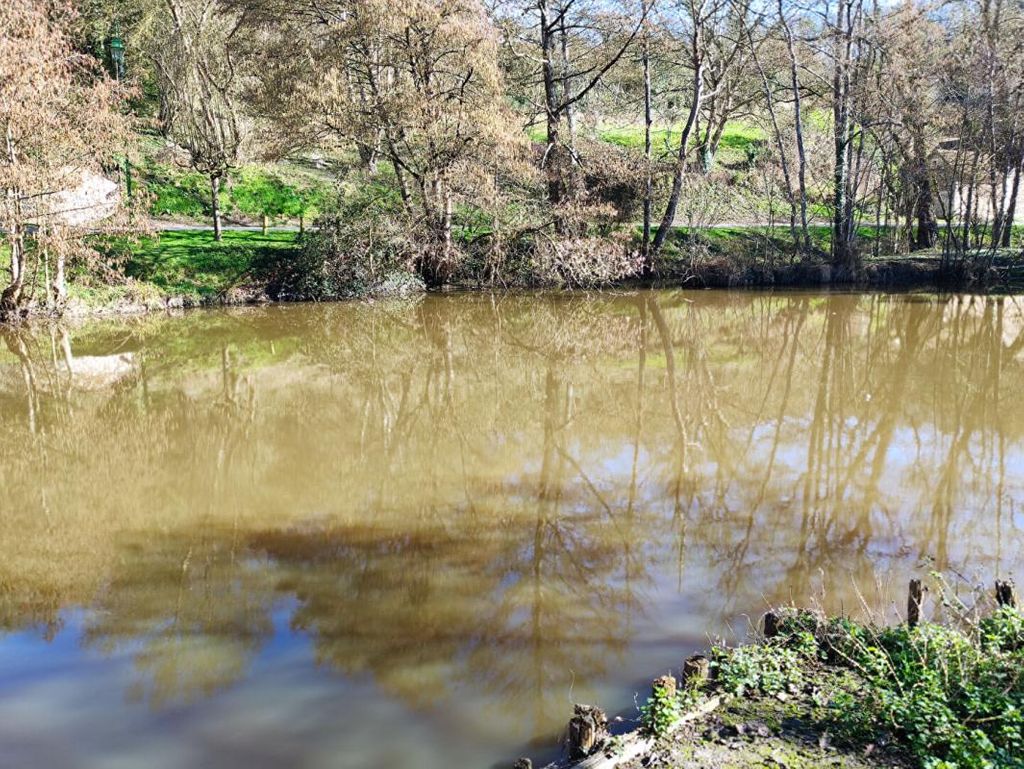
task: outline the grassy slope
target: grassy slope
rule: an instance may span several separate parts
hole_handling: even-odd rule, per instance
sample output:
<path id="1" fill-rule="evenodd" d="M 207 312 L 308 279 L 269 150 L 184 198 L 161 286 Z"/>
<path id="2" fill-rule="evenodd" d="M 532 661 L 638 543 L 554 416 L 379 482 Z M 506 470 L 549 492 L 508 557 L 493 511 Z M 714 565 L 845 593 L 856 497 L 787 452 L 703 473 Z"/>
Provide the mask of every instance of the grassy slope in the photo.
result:
<path id="1" fill-rule="evenodd" d="M 162 232 L 159 237 L 143 239 L 133 250 L 125 268 L 126 274 L 134 279 L 154 285 L 168 295 L 189 295 L 205 298 L 217 296 L 234 287 L 245 284 L 256 260 L 268 256 L 281 255 L 296 248 L 299 233 L 273 231 L 266 234 L 250 231 L 225 231 L 220 244 L 214 240 L 212 231 L 183 230 Z"/>
<path id="2" fill-rule="evenodd" d="M 739 122 L 727 126 L 721 140 L 717 160 L 721 163 L 731 163 L 745 160 L 748 151 L 753 151 L 766 138 L 761 130 L 755 126 Z M 585 130 L 580 133 L 585 138 L 596 139 L 631 150 L 642 151 L 644 146 L 644 131 L 642 126 L 624 126 L 604 125 L 592 130 Z M 679 127 L 652 129 L 652 150 L 656 157 L 674 156 L 677 151 L 680 131 Z M 543 141 L 545 136 L 544 128 L 534 126 L 528 130 L 528 135 L 532 141 Z"/>
<path id="3" fill-rule="evenodd" d="M 326 170 L 301 161 L 284 161 L 270 164 L 247 164 L 231 171 L 222 187 L 219 199 L 221 208 L 227 218 L 235 221 L 258 222 L 265 215 L 276 222 L 294 220 L 301 216 L 312 218 L 333 198 L 333 178 Z M 150 196 L 150 213 L 157 217 L 183 220 L 203 220 L 211 215 L 209 180 L 203 175 L 180 166 L 171 160 L 162 143 L 151 137 L 144 137 L 141 142 L 141 157 L 133 167 L 133 183 L 142 191 Z"/>

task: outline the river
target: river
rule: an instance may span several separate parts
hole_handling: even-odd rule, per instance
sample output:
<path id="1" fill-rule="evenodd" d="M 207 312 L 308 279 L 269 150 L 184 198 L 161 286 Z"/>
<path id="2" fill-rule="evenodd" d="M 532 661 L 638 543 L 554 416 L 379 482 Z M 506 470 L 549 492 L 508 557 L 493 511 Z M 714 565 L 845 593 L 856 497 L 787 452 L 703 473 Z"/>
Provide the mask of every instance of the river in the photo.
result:
<path id="1" fill-rule="evenodd" d="M 646 291 L 584 294 L 434 295 L 408 301 L 275 306 L 26 327 L 0 336 L 0 766 L 19 768 L 492 767 L 520 756 L 552 757 L 573 702 L 592 702 L 630 718 L 636 692 L 715 636 L 741 640 L 768 605 L 790 601 L 884 619 L 897 617 L 909 577 L 939 570 L 956 590 L 1022 569 L 1024 554 L 1024 299 L 922 294 Z"/>

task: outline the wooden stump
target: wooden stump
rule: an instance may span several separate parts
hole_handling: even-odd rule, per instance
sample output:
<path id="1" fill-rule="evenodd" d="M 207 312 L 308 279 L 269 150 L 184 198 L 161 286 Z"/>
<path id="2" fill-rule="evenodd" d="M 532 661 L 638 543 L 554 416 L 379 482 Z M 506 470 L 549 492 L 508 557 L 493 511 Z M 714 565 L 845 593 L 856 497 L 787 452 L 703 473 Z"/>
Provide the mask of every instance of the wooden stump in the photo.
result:
<path id="1" fill-rule="evenodd" d="M 764 614 L 763 619 L 763 635 L 765 639 L 771 639 L 777 637 L 779 632 L 779 617 L 775 612 L 769 611 Z"/>
<path id="2" fill-rule="evenodd" d="M 908 627 L 913 628 L 919 624 L 923 597 L 923 589 L 921 580 L 917 579 L 911 579 L 909 586 L 907 619 Z"/>
<path id="3" fill-rule="evenodd" d="M 996 580 L 995 585 L 995 589 L 997 604 L 1002 607 L 1016 608 L 1017 602 L 1015 592 L 1015 585 L 1013 580 Z"/>
<path id="4" fill-rule="evenodd" d="M 676 679 L 671 675 L 664 675 L 653 680 L 652 687 L 653 692 L 657 697 L 658 693 L 668 697 L 674 697 L 677 692 L 677 686 Z"/>
<path id="5" fill-rule="evenodd" d="M 607 717 L 603 710 L 597 707 L 577 703 L 574 707 L 574 715 L 570 720 L 568 725 L 567 748 L 570 760 L 579 760 L 592 754 L 604 741 L 607 736 Z"/>
<path id="6" fill-rule="evenodd" d="M 710 662 L 706 656 L 699 654 L 690 657 L 684 662 L 681 675 L 682 683 L 684 687 L 698 688 L 704 685 L 710 677 Z"/>

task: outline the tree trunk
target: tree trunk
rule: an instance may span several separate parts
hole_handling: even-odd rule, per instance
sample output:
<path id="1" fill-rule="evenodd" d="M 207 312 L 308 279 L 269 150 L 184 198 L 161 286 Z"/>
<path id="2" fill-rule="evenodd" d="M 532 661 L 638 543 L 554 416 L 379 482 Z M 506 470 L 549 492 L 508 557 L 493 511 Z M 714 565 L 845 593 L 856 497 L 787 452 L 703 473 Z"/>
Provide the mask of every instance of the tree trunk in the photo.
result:
<path id="1" fill-rule="evenodd" d="M 561 63 L 562 95 L 567 128 L 569 148 L 575 153 L 575 125 L 574 108 L 572 104 L 572 80 L 570 76 L 571 71 L 569 58 L 568 37 L 566 26 L 566 9 L 563 2 L 559 8 L 560 19 L 559 24 L 559 34 Z"/>
<path id="2" fill-rule="evenodd" d="M 10 272 L 10 282 L 0 295 L 0 320 L 7 318 L 16 313 L 19 309 L 22 301 L 25 266 L 23 261 L 24 251 L 24 242 L 23 235 L 19 226 L 14 226 L 8 236 L 8 240 L 11 257 Z"/>
<path id="3" fill-rule="evenodd" d="M 672 188 L 665 212 L 660 223 L 652 245 L 652 257 L 657 255 L 662 247 L 674 223 L 686 168 L 687 148 L 701 105 L 703 95 L 704 73 L 704 60 L 699 48 L 697 37 L 700 31 L 695 31 L 693 54 L 694 64 L 694 75 L 693 96 L 687 120 L 681 135 Z"/>
<path id="4" fill-rule="evenodd" d="M 852 160 L 851 75 L 854 24 L 853 13 L 854 0 L 841 0 L 837 5 L 833 79 L 834 152 L 832 244 L 832 265 L 848 269 L 855 266 L 855 257 L 852 246 L 852 215 L 851 166 Z"/>
<path id="5" fill-rule="evenodd" d="M 220 174 L 211 174 L 210 178 L 211 186 L 211 198 L 213 222 L 214 239 L 218 242 L 222 240 L 221 217 L 219 202 Z"/>
<path id="6" fill-rule="evenodd" d="M 453 241 L 452 236 L 453 214 L 453 205 L 451 191 L 447 184 L 443 184 L 442 196 L 443 204 L 442 222 L 443 259 L 442 268 L 444 273 L 440 276 L 443 281 L 448 279 L 453 261 Z"/>
<path id="7" fill-rule="evenodd" d="M 651 258 L 651 245 L 650 241 L 651 231 L 653 196 L 652 161 L 652 96 L 649 49 L 649 31 L 645 28 L 642 44 L 643 87 L 644 93 L 644 149 L 646 166 L 643 211 L 642 255 L 643 259 L 642 271 L 645 276 L 650 276 L 653 272 L 653 264 Z M 643 11 L 646 17 L 648 0 L 644 0 Z"/>
<path id="8" fill-rule="evenodd" d="M 924 126 L 915 121 L 912 125 L 912 147 L 913 167 L 910 174 L 911 186 L 914 197 L 912 211 L 908 213 L 908 229 L 910 214 L 917 218 L 917 228 L 916 235 L 910 243 L 912 250 L 918 250 L 932 248 L 936 242 L 938 228 L 933 209 L 933 188 L 930 176 L 924 137 Z"/>
<path id="9" fill-rule="evenodd" d="M 786 35 L 790 66 L 790 77 L 793 96 L 795 132 L 797 151 L 797 172 L 801 230 L 802 241 L 800 248 L 809 252 L 811 243 L 808 226 L 806 170 L 807 165 L 802 123 L 802 110 L 798 66 L 792 31 L 784 13 L 783 0 L 778 0 L 778 13 Z"/>
<path id="10" fill-rule="evenodd" d="M 540 30 L 542 57 L 542 73 L 545 97 L 546 127 L 546 145 L 544 162 L 547 179 L 548 201 L 551 206 L 556 208 L 563 203 L 565 196 L 565 184 L 560 133 L 562 112 L 555 71 L 553 30 L 548 18 L 548 7 L 547 0 L 541 0 L 538 4 L 540 19 Z M 555 216 L 555 228 L 558 233 L 563 233 L 567 230 L 564 215 L 556 211 Z"/>
<path id="11" fill-rule="evenodd" d="M 1005 216 L 1004 226 L 1002 230 L 1000 244 L 1003 248 L 1007 248 L 1011 247 L 1014 222 L 1017 205 L 1022 173 L 1024 170 L 1024 159 L 1017 163 L 1015 170 L 1008 204 Z"/>
<path id="12" fill-rule="evenodd" d="M 360 160 L 364 168 L 370 176 L 376 175 L 378 168 L 379 144 L 379 139 L 377 145 L 373 145 L 363 142 L 358 143 L 357 148 Z"/>
<path id="13" fill-rule="evenodd" d="M 747 34 L 753 60 L 761 80 L 765 95 L 766 103 L 773 128 L 773 132 L 786 191 L 786 195 L 790 210 L 789 217 L 790 230 L 794 247 L 798 252 L 802 244 L 797 229 L 797 204 L 794 194 L 790 170 L 782 133 L 779 123 L 776 107 L 771 85 L 757 54 L 757 50 L 752 36 L 748 28 Z"/>
<path id="14" fill-rule="evenodd" d="M 263 235 L 267 235 L 269 228 L 269 219 L 268 215 L 264 213 L 262 217 L 262 223 L 261 230 Z"/>
<path id="15" fill-rule="evenodd" d="M 66 260 L 65 255 L 61 252 L 57 252 L 55 270 L 51 287 L 54 306 L 58 312 L 62 311 L 65 305 L 67 299 L 66 276 Z"/>
<path id="16" fill-rule="evenodd" d="M 915 213 L 917 220 L 917 231 L 914 245 L 916 250 L 929 249 L 935 245 L 938 227 L 932 209 L 932 192 L 930 180 L 926 174 L 917 191 L 918 196 Z"/>

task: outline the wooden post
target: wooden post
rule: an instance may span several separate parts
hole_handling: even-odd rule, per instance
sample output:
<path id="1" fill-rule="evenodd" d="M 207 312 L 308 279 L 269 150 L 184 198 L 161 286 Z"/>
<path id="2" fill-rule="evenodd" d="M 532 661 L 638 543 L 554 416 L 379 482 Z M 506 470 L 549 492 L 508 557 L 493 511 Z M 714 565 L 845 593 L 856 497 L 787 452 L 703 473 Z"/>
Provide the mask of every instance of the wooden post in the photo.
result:
<path id="1" fill-rule="evenodd" d="M 704 685 L 710 677 L 710 663 L 707 657 L 703 655 L 698 654 L 690 657 L 684 662 L 681 675 L 683 686 L 691 688 L 698 688 Z"/>
<path id="2" fill-rule="evenodd" d="M 1017 604 L 1015 589 L 1015 585 L 1012 579 L 1010 580 L 996 580 L 995 585 L 995 589 L 997 604 L 1002 607 L 1016 608 Z"/>
<path id="3" fill-rule="evenodd" d="M 911 629 L 919 625 L 920 619 L 923 591 L 922 582 L 918 579 L 912 579 L 909 584 L 907 620 L 908 625 Z"/>
<path id="4" fill-rule="evenodd" d="M 607 717 L 603 710 L 597 707 L 577 703 L 574 707 L 574 715 L 570 720 L 568 726 L 567 745 L 569 760 L 576 760 L 585 758 L 593 753 L 604 740 L 607 734 Z"/>
<path id="5" fill-rule="evenodd" d="M 777 614 L 772 611 L 764 613 L 763 622 L 763 635 L 765 639 L 771 639 L 777 637 L 779 632 L 779 619 Z"/>

